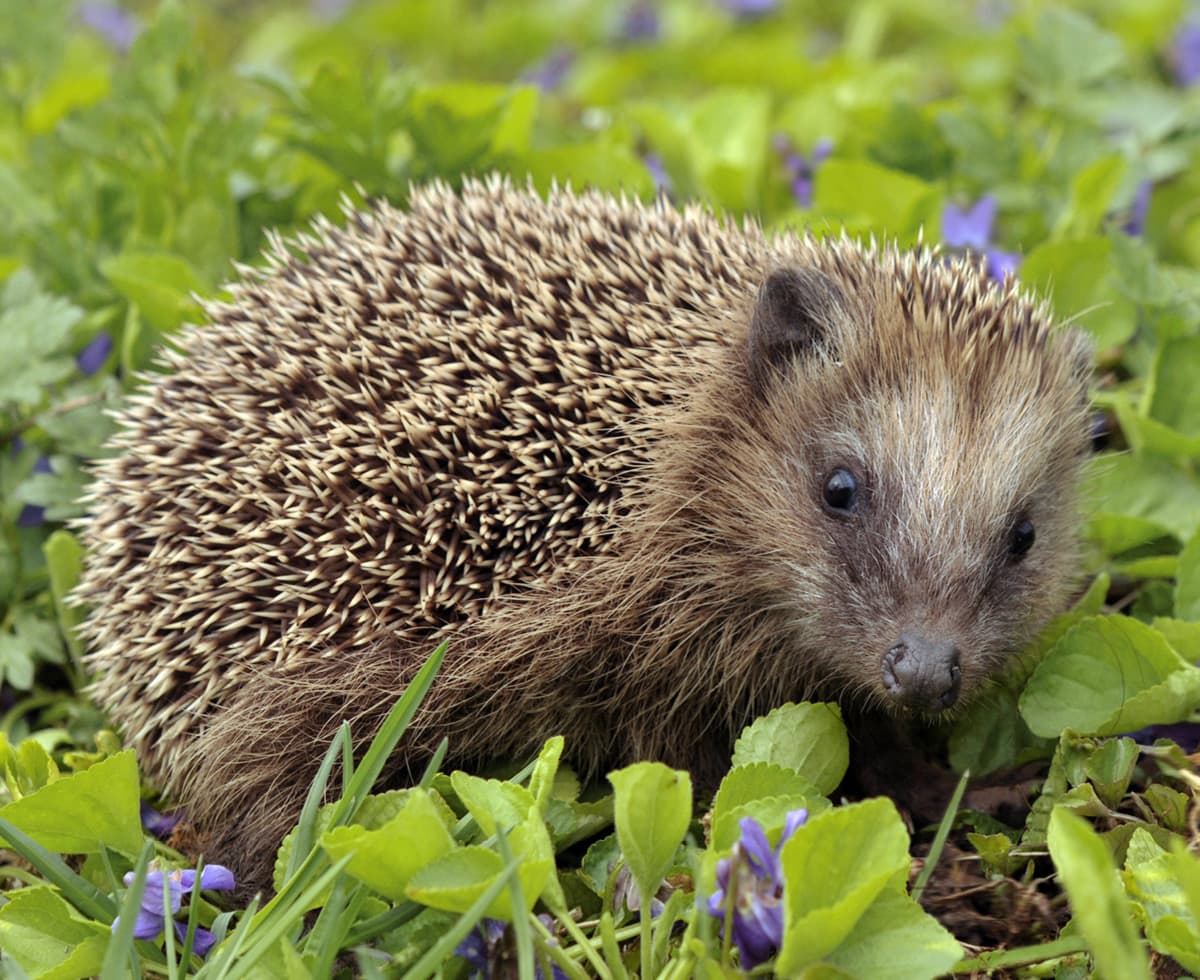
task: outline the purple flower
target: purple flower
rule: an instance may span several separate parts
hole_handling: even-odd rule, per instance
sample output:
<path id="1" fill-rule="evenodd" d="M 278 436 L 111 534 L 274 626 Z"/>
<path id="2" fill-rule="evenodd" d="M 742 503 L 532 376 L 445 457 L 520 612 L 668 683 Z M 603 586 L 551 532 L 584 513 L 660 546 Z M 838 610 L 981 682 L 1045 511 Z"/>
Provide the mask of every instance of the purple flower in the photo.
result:
<path id="1" fill-rule="evenodd" d="M 819 139 L 808 157 L 796 151 L 787 136 L 780 134 L 775 137 L 774 144 L 776 150 L 781 156 L 789 176 L 793 196 L 799 205 L 804 208 L 812 207 L 814 181 L 818 167 L 831 155 L 833 146 L 832 141 L 826 138 Z"/>
<path id="2" fill-rule="evenodd" d="M 144 802 L 140 802 L 140 817 L 143 828 L 152 835 L 161 839 L 168 838 L 182 818 L 181 814 L 163 814 Z"/>
<path id="3" fill-rule="evenodd" d="M 1168 58 L 1175 80 L 1180 86 L 1189 87 L 1200 81 L 1200 18 L 1192 17 L 1182 25 L 1176 33 L 1171 45 Z"/>
<path id="4" fill-rule="evenodd" d="M 652 177 L 656 193 L 670 197 L 673 187 L 671 179 L 660 156 L 652 152 L 645 152 L 642 157 L 643 162 Z"/>
<path id="5" fill-rule="evenodd" d="M 183 894 L 192 892 L 197 884 L 197 872 L 193 870 L 176 870 L 171 872 L 151 871 L 147 876 L 139 911 L 132 935 L 138 939 L 155 939 L 163 930 L 167 921 L 164 909 L 164 888 L 168 891 L 169 905 L 172 917 L 181 910 Z M 228 891 L 235 887 L 234 876 L 229 869 L 220 865 L 210 865 L 203 868 L 199 876 L 199 888 Z M 197 927 L 192 948 L 200 956 L 206 955 L 215 942 L 215 936 L 207 929 Z M 178 937 L 183 941 L 186 935 L 186 924 L 171 920 Z M 134 873 L 129 871 L 123 878 L 127 887 L 133 883 Z M 120 921 L 118 916 L 112 923 L 113 932 L 117 930 Z"/>
<path id="6" fill-rule="evenodd" d="M 507 935 L 508 927 L 504 921 L 484 918 L 455 949 L 454 953 L 466 961 L 473 969 L 472 977 L 490 978 L 501 974 L 496 965 L 503 955 L 501 947 Z M 566 975 L 557 965 L 552 965 L 551 980 L 567 980 Z M 553 928 L 553 920 L 550 916 L 543 914 L 538 917 L 549 930 Z M 535 979 L 544 980 L 544 975 L 540 962 L 535 962 Z"/>
<path id="7" fill-rule="evenodd" d="M 625 11 L 619 32 L 621 39 L 628 41 L 651 41 L 657 39 L 660 33 L 660 19 L 656 5 L 650 0 L 636 0 Z"/>
<path id="8" fill-rule="evenodd" d="M 988 194 L 970 207 L 963 210 L 952 204 L 945 205 L 942 217 L 942 240 L 951 247 L 979 252 L 984 254 L 988 275 L 999 281 L 1015 274 L 1021 260 L 1019 254 L 1004 251 L 992 246 L 992 227 L 996 212 L 995 196 Z"/>
<path id="9" fill-rule="evenodd" d="M 127 52 L 141 30 L 141 24 L 136 16 L 115 4 L 91 0 L 81 5 L 78 14 L 81 23 L 103 37 L 111 47 L 122 53 Z"/>
<path id="10" fill-rule="evenodd" d="M 1138 185 L 1133 199 L 1130 205 L 1125 222 L 1122 227 L 1123 231 L 1132 236 L 1137 236 L 1143 234 L 1148 213 L 1152 184 L 1151 180 L 1142 180 Z"/>
<path id="11" fill-rule="evenodd" d="M 103 330 L 77 355 L 76 362 L 79 369 L 82 373 L 89 376 L 96 373 L 103 365 L 112 349 L 113 343 L 111 336 Z"/>
<path id="12" fill-rule="evenodd" d="M 785 884 L 780 856 L 783 845 L 807 819 L 807 809 L 798 809 L 789 813 L 776 846 L 772 849 L 761 825 L 751 817 L 743 818 L 739 824 L 742 832 L 729 857 L 718 862 L 717 871 L 718 890 L 709 898 L 707 908 L 710 914 L 729 923 L 728 915 L 732 915 L 732 937 L 738 948 L 743 969 L 752 969 L 773 956 L 783 941 L 783 908 L 781 903 Z"/>
<path id="13" fill-rule="evenodd" d="M 767 15 L 777 7 L 779 0 L 718 0 L 721 7 L 734 16 L 743 19 L 753 19 Z"/>
<path id="14" fill-rule="evenodd" d="M 45 506 L 33 504 L 25 504 L 17 517 L 16 526 L 28 528 L 40 526 L 45 523 Z M 40 454 L 31 471 L 35 474 L 53 474 L 53 468 L 49 458 Z"/>
<path id="15" fill-rule="evenodd" d="M 550 92 L 561 86 L 574 62 L 575 58 L 574 52 L 568 48 L 562 47 L 556 49 L 521 75 L 521 80 L 536 86 L 544 92 Z"/>

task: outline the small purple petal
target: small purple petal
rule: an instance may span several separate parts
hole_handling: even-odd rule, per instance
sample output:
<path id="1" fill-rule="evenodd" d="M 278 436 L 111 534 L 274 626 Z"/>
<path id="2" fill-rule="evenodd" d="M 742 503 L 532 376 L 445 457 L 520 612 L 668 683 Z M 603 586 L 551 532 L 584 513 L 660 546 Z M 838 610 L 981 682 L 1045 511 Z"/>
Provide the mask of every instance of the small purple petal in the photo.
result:
<path id="1" fill-rule="evenodd" d="M 990 244 L 991 228 L 995 217 L 996 203 L 993 195 L 985 195 L 973 207 L 963 210 L 952 204 L 947 204 L 944 209 L 942 219 L 942 236 L 945 243 L 953 247 L 966 247 L 984 249 Z"/>
<path id="2" fill-rule="evenodd" d="M 791 838 L 799 827 L 806 824 L 808 817 L 808 812 L 806 808 L 801 808 L 789 812 L 786 817 L 784 829 L 781 833 L 776 850 L 778 852 L 786 841 Z"/>
<path id="3" fill-rule="evenodd" d="M 234 876 L 231 870 L 224 866 L 214 864 L 205 866 L 200 873 L 200 890 L 232 891 L 236 886 Z M 181 873 L 181 886 L 183 891 L 190 892 L 195 886 L 196 872 L 192 870 L 186 870 Z"/>
<path id="4" fill-rule="evenodd" d="M 112 337 L 106 332 L 102 331 L 77 355 L 76 362 L 78 367 L 82 373 L 89 376 L 96 373 L 103 366 L 113 347 Z"/>
<path id="5" fill-rule="evenodd" d="M 620 31 L 620 36 L 624 39 L 630 41 L 644 41 L 657 39 L 660 32 L 660 23 L 658 11 L 654 3 L 643 0 L 639 0 L 626 9 Z"/>
<path id="6" fill-rule="evenodd" d="M 141 31 L 141 24 L 136 16 L 114 4 L 91 0 L 81 5 L 78 12 L 80 23 L 102 36 L 112 48 L 122 53 L 127 52 L 138 35 Z"/>
<path id="7" fill-rule="evenodd" d="M 650 173 L 657 193 L 669 196 L 673 187 L 671 179 L 661 158 L 653 152 L 648 152 L 643 155 L 643 162 Z"/>
<path id="8" fill-rule="evenodd" d="M 808 208 L 812 206 L 813 196 L 813 181 L 811 177 L 806 175 L 802 175 L 793 179 L 791 189 L 793 197 L 801 208 Z"/>
<path id="9" fill-rule="evenodd" d="M 1175 80 L 1180 86 L 1189 87 L 1200 81 L 1200 20 L 1190 20 L 1180 27 L 1173 40 L 1169 55 L 1169 60 Z"/>
<path id="10" fill-rule="evenodd" d="M 206 956 L 216 942 L 216 937 L 210 930 L 197 925 L 193 938 L 193 952 L 202 957 Z M 186 941 L 187 926 L 182 922 L 174 922 L 175 931 L 180 943 Z"/>
<path id="11" fill-rule="evenodd" d="M 830 157 L 833 151 L 833 141 L 827 137 L 823 137 L 815 144 L 811 154 L 811 160 L 814 168 Z"/>
<path id="12" fill-rule="evenodd" d="M 133 931 L 133 937 L 137 939 L 154 939 L 162 932 L 165 919 L 161 911 L 156 914 L 143 907 L 139 913 L 137 917 Z M 157 894 L 161 902 L 161 889 Z M 146 902 L 143 898 L 143 906 Z"/>
<path id="13" fill-rule="evenodd" d="M 20 527 L 29 528 L 41 526 L 45 523 L 45 508 L 38 505 L 26 504 L 23 507 L 16 520 L 16 526 Z"/>
<path id="14" fill-rule="evenodd" d="M 535 85 L 545 92 L 552 92 L 561 86 L 574 62 L 576 56 L 572 50 L 565 48 L 558 48 L 540 62 L 529 69 L 521 77 L 522 81 Z"/>
<path id="15" fill-rule="evenodd" d="M 779 927 L 779 936 L 775 936 L 755 917 L 735 916 L 733 936 L 740 952 L 742 969 L 752 969 L 771 957 L 781 941 L 782 925 L 782 910 L 780 910 Z"/>
<path id="16" fill-rule="evenodd" d="M 143 828 L 152 835 L 161 839 L 168 838 L 182 818 L 182 814 L 163 814 L 144 802 L 140 803 L 140 818 Z"/>
<path id="17" fill-rule="evenodd" d="M 32 472 L 36 474 L 53 474 L 54 472 L 50 459 L 44 455 L 40 455 L 33 466 Z"/>
<path id="18" fill-rule="evenodd" d="M 1150 180 L 1142 180 L 1138 185 L 1123 228 L 1126 233 L 1132 236 L 1137 236 L 1143 233 L 1148 213 L 1152 184 Z"/>
<path id="19" fill-rule="evenodd" d="M 719 4 L 729 13 L 739 18 L 750 19 L 764 16 L 774 10 L 778 5 L 779 0 L 719 0 Z"/>
<path id="20" fill-rule="evenodd" d="M 760 877 L 771 874 L 776 864 L 776 857 L 761 825 L 752 817 L 744 817 L 738 822 L 742 832 L 740 844 L 744 855 L 755 874 Z"/>
<path id="21" fill-rule="evenodd" d="M 991 278 L 1001 282 L 1010 276 L 1015 276 L 1021 261 L 1021 256 L 1016 253 L 1007 252 L 996 249 L 987 249 L 985 254 L 988 274 Z"/>
<path id="22" fill-rule="evenodd" d="M 1128 733 L 1128 737 L 1142 744 L 1150 744 L 1155 740 L 1161 738 L 1173 741 L 1187 752 L 1193 752 L 1200 747 L 1200 723 L 1190 722 L 1183 722 L 1171 724 L 1154 725 Z"/>

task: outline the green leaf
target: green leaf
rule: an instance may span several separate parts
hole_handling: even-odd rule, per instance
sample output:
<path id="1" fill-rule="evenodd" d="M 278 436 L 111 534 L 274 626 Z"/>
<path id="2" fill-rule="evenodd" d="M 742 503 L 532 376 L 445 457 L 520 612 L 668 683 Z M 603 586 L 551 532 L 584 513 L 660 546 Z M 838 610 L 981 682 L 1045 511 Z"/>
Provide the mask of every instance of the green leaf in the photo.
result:
<path id="1" fill-rule="evenodd" d="M 943 197 L 938 187 L 910 175 L 889 169 L 865 160 L 832 159 L 823 164 L 814 191 L 814 210 L 827 218 L 843 222 L 848 232 L 859 236 L 872 234 L 907 245 L 914 244 L 922 227 L 936 227 L 940 221 Z"/>
<path id="2" fill-rule="evenodd" d="M 545 743 L 539 754 L 530 777 L 529 790 L 540 812 L 545 815 L 556 788 L 556 779 L 565 743 L 563 736 L 554 736 Z M 578 785 L 576 781 L 574 794 L 569 799 L 574 800 L 578 794 Z"/>
<path id="3" fill-rule="evenodd" d="M 1068 206 L 1062 215 L 1055 231 L 1055 238 L 1081 237 L 1097 232 L 1112 207 L 1114 197 L 1121 186 L 1129 166 L 1122 156 L 1115 154 L 1101 158 L 1082 170 L 1071 183 L 1071 197 Z"/>
<path id="4" fill-rule="evenodd" d="M 1071 903 L 1073 921 L 1087 940 L 1100 976 L 1114 980 L 1149 980 L 1150 976 L 1146 955 L 1133 924 L 1131 908 L 1107 848 L 1084 819 L 1062 807 L 1056 807 L 1050 817 L 1047 839 L 1051 856 Z"/>
<path id="5" fill-rule="evenodd" d="M 1020 712 L 1034 733 L 1052 738 L 1067 727 L 1084 734 L 1109 735 L 1132 731 L 1150 724 L 1175 722 L 1186 719 L 1200 704 L 1200 669 L 1182 659 L 1158 631 L 1130 618 L 1118 616 L 1103 616 L 1086 619 L 1068 631 L 1036 670 L 1020 700 Z"/>
<path id="6" fill-rule="evenodd" d="M 1191 437 L 1200 437 L 1200 387 L 1197 383 L 1197 367 L 1200 363 L 1200 336 L 1174 338 L 1161 346 L 1154 364 L 1149 412 L 1150 416 L 1177 431 Z"/>
<path id="7" fill-rule="evenodd" d="M 471 845 L 450 852 L 418 871 L 410 881 L 405 891 L 409 898 L 433 908 L 462 913 L 466 913 L 480 897 L 493 887 L 506 868 L 501 856 L 486 847 Z M 543 888 L 541 882 L 548 870 L 545 866 L 535 867 L 527 860 L 519 866 L 517 872 L 524 885 L 529 884 L 535 886 L 522 891 L 530 909 Z M 488 917 L 511 921 L 513 912 L 509 891 L 505 890 L 495 895 L 483 913 Z"/>
<path id="8" fill-rule="evenodd" d="M 0 816 L 20 829 L 48 850 L 60 853 L 95 853 L 106 847 L 132 858 L 140 851 L 143 838 L 139 815 L 140 785 L 133 751 L 127 749 L 82 771 L 54 781 L 30 795 L 0 807 Z"/>
<path id="9" fill-rule="evenodd" d="M 171 331 L 186 320 L 193 321 L 200 319 L 202 312 L 190 294 L 203 291 L 205 286 L 188 262 L 180 256 L 166 253 L 130 252 L 109 259 L 101 265 L 102 272 L 118 292 L 138 308 L 145 321 L 159 331 Z"/>
<path id="10" fill-rule="evenodd" d="M 1151 944 L 1158 951 L 1174 958 L 1191 973 L 1200 972 L 1200 934 L 1185 890 L 1175 874 L 1176 861 L 1172 854 L 1160 847 L 1146 830 L 1139 828 L 1132 833 L 1126 853 L 1125 869 L 1122 875 L 1128 895 Z M 1187 855 L 1188 859 L 1194 861 L 1194 856 Z"/>
<path id="11" fill-rule="evenodd" d="M 441 810 L 432 800 L 430 791 L 417 788 L 408 791 L 402 806 L 392 818 L 376 831 L 355 825 L 335 827 L 321 837 L 321 845 L 334 861 L 349 856 L 346 871 L 389 899 L 398 900 L 405 897 L 407 885 L 418 871 L 454 849 L 456 845 Z"/>
<path id="12" fill-rule="evenodd" d="M 1098 512 L 1133 517 L 1148 521 L 1186 542 L 1200 527 L 1200 480 L 1166 459 L 1146 452 L 1101 455 L 1090 462 L 1084 488 L 1090 504 Z"/>
<path id="13" fill-rule="evenodd" d="M 696 100 L 688 115 L 689 155 L 697 183 L 708 198 L 720 206 L 735 211 L 749 211 L 759 205 L 769 139 L 769 97 L 762 90 L 720 90 Z"/>
<path id="14" fill-rule="evenodd" d="M 803 807 L 809 809 L 811 816 L 828 808 L 830 804 L 815 787 L 794 770 L 771 763 L 760 762 L 733 767 L 722 781 L 712 806 L 712 847 L 719 851 L 728 850 L 740 835 L 739 820 L 745 816 L 754 816 L 768 832 L 783 825 L 786 812 Z"/>
<path id="15" fill-rule="evenodd" d="M 82 617 L 79 607 L 69 603 L 67 596 L 78 580 L 82 571 L 83 550 L 74 535 L 62 528 L 52 533 L 43 546 L 50 578 L 50 584 L 59 626 L 73 655 L 77 658 L 83 653 L 76 633 L 76 629 Z"/>
<path id="16" fill-rule="evenodd" d="M 899 814 L 889 799 L 875 799 L 830 810 L 810 820 L 785 843 L 780 855 L 786 884 L 784 895 L 785 923 L 783 944 L 777 962 L 777 970 L 784 975 L 795 974 L 827 956 L 849 936 L 868 908 L 887 890 L 902 896 L 909 868 L 908 835 Z"/>
<path id="17" fill-rule="evenodd" d="M 849 740 L 837 704 L 804 702 L 799 704 L 787 704 L 773 710 L 747 727 L 736 742 L 733 754 L 733 766 L 743 766 L 758 762 L 766 762 L 794 770 L 822 795 L 829 795 L 839 785 L 849 765 Z"/>
<path id="18" fill-rule="evenodd" d="M 1019 47 L 1020 57 L 1016 76 L 1021 86 L 1043 100 L 1058 103 L 1069 98 L 1085 86 L 1108 77 L 1123 65 L 1124 51 L 1120 39 L 1099 27 L 1084 14 L 1057 7 L 1041 14 L 1032 30 L 1020 39 Z"/>
<path id="19" fill-rule="evenodd" d="M 0 948 L 31 977 L 74 980 L 99 974 L 111 931 L 108 926 L 83 918 L 51 887 L 27 887 L 8 893 L 8 902 L 0 908 Z"/>
<path id="20" fill-rule="evenodd" d="M 1200 532 L 1196 532 L 1192 537 L 1179 556 L 1179 560 L 1175 593 L 1175 616 L 1187 620 L 1200 620 Z"/>
<path id="21" fill-rule="evenodd" d="M 0 291 L 0 403 L 8 402 L 20 405 L 37 405 L 47 387 L 65 379 L 75 371 L 74 359 L 69 356 L 56 356 L 68 343 L 72 329 L 82 318 L 84 312 L 64 299 L 43 292 L 31 272 L 21 268 L 8 277 Z"/>
<path id="22" fill-rule="evenodd" d="M 530 791 L 514 783 L 485 779 L 456 770 L 450 777 L 454 791 L 479 825 L 485 836 L 495 836 L 500 828 L 507 832 L 524 821 L 529 813 L 536 810 L 535 801 Z"/>
<path id="23" fill-rule="evenodd" d="M 1094 236 L 1060 241 L 1048 241 L 1035 248 L 1022 262 L 1020 272 L 1022 281 L 1046 294 L 1057 317 L 1063 321 L 1072 320 L 1091 334 L 1100 350 L 1120 345 L 1131 337 L 1137 325 L 1133 305 L 1120 294 L 1116 281 L 1111 242 L 1106 237 Z"/>
<path id="24" fill-rule="evenodd" d="M 914 980 L 944 976 L 963 955 L 962 947 L 948 931 L 909 897 L 889 891 L 881 894 L 863 914 L 851 934 L 824 959 L 826 963 L 843 971 L 847 976 L 860 978 L 899 977 Z"/>
<path id="25" fill-rule="evenodd" d="M 645 761 L 608 774 L 608 778 L 614 789 L 614 821 L 621 850 L 642 895 L 652 895 L 671 866 L 676 852 L 687 831 L 692 811 L 692 785 L 689 773 L 673 770 L 661 763 Z"/>

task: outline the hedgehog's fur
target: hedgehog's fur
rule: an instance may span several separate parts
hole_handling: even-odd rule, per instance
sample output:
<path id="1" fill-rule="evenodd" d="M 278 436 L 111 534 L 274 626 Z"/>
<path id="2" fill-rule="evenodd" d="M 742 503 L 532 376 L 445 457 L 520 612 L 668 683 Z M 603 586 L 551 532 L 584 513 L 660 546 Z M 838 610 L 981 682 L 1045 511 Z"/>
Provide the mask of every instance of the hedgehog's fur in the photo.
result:
<path id="1" fill-rule="evenodd" d="M 344 718 L 364 741 L 440 639 L 452 640 L 444 668 L 405 742 L 394 779 L 419 770 L 444 735 L 455 765 L 526 752 L 560 731 L 583 770 L 651 756 L 713 776 L 726 761 L 731 737 L 759 711 L 810 694 L 868 706 L 886 701 L 879 658 L 913 621 L 953 638 L 962 651 L 962 691 L 970 694 L 1059 607 L 1073 578 L 1076 477 L 1086 450 L 1087 345 L 1075 331 L 1051 329 L 1046 310 L 967 262 L 731 226 L 702 211 L 553 191 L 547 201 L 496 178 L 455 193 L 440 183 L 413 191 L 406 213 L 380 205 L 290 243 L 275 242 L 269 263 L 207 309 L 211 324 L 186 330 L 164 357 L 169 372 L 130 400 L 113 458 L 99 465 L 86 532 L 89 555 L 80 595 L 94 607 L 86 626 L 97 697 L 139 752 L 144 769 L 222 841 L 219 854 L 259 882 L 279 835 L 292 822 L 327 741 Z M 869 495 L 865 512 L 848 521 L 821 510 L 823 481 L 835 465 L 857 466 Z M 1032 519 L 1038 543 L 1019 564 L 1005 552 L 1014 519 Z M 760 285 L 778 268 L 801 270 L 789 288 Z"/>

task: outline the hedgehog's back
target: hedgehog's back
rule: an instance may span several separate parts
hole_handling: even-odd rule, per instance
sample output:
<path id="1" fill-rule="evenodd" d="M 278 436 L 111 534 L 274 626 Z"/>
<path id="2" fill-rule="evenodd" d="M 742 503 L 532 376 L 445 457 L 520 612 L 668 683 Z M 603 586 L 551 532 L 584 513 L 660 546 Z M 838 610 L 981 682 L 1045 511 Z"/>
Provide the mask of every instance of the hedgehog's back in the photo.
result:
<path id="1" fill-rule="evenodd" d="M 169 784 L 173 750 L 225 694 L 262 668 L 341 654 L 398 632 L 428 635 L 483 612 L 493 599 L 604 550 L 622 484 L 646 452 L 633 424 L 645 410 L 680 396 L 696 349 L 722 343 L 722 321 L 748 301 L 762 270 L 765 245 L 757 229 L 733 230 L 705 215 L 587 195 L 552 194 L 549 201 L 496 181 L 467 184 L 460 196 L 439 185 L 415 192 L 407 214 L 386 207 L 351 216 L 345 229 L 323 224 L 295 245 L 276 244 L 269 268 L 233 289 L 232 302 L 210 306 L 211 325 L 187 330 L 166 360 L 171 371 L 132 399 L 118 438 L 120 456 L 99 465 L 85 540 L 90 554 L 79 595 L 93 606 L 87 625 L 98 700 L 124 728 L 153 773 Z"/>

